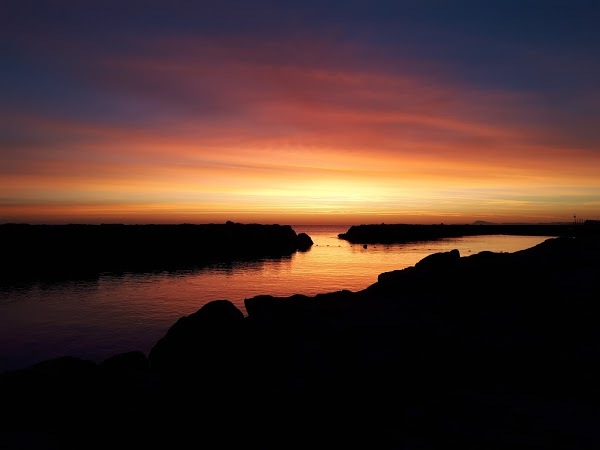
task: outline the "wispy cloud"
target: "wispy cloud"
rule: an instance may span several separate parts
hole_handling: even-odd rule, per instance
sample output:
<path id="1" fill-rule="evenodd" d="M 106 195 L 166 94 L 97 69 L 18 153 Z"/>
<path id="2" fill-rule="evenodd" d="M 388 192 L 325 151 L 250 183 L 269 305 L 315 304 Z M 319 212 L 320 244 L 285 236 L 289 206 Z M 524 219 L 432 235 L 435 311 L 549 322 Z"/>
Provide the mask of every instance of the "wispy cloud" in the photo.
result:
<path id="1" fill-rule="evenodd" d="M 130 41 L 122 51 L 82 54 L 77 44 L 69 44 L 64 52 L 82 56 L 78 63 L 68 65 L 69 77 L 107 109 L 79 103 L 71 97 L 74 111 L 37 109 L 26 106 L 1 110 L 0 163 L 1 182 L 0 221 L 61 219 L 111 219 L 176 221 L 191 218 L 196 221 L 229 218 L 317 217 L 345 210 L 345 220 L 385 217 L 406 220 L 417 216 L 458 218 L 497 214 L 512 216 L 532 214 L 559 219 L 572 213 L 565 210 L 565 196 L 591 214 L 598 208 L 593 199 L 600 187 L 599 137 L 589 131 L 583 139 L 577 134 L 588 128 L 584 119 L 574 130 L 554 126 L 561 115 L 539 110 L 542 100 L 537 93 L 468 86 L 452 77 L 426 77 L 418 60 L 389 61 L 370 54 L 368 46 L 307 38 L 277 41 L 240 36 L 212 39 L 184 36 Z"/>

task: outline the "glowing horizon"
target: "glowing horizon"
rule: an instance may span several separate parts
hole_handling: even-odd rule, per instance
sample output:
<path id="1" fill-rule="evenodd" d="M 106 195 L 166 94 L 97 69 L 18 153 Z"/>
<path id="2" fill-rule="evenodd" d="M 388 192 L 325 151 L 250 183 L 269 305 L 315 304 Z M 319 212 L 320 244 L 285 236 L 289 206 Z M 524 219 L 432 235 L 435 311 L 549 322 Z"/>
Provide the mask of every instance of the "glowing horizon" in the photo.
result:
<path id="1" fill-rule="evenodd" d="M 0 223 L 183 223 L 238 222 L 302 224 L 414 223 L 527 222 L 564 222 L 600 218 L 600 136 L 594 125 L 600 93 L 579 82 L 581 71 L 596 71 L 596 66 L 569 56 L 569 47 L 554 55 L 555 45 L 544 46 L 539 60 L 518 71 L 499 83 L 491 70 L 478 80 L 468 79 L 481 65 L 442 58 L 408 51 L 394 40 L 385 54 L 374 30 L 363 40 L 342 38 L 330 33 L 293 33 L 277 37 L 251 30 L 208 34 L 185 31 L 135 33 L 126 24 L 118 35 L 119 47 L 96 29 L 94 39 L 74 40 L 72 35 L 46 36 L 49 55 L 36 39 L 8 28 L 12 52 L 6 65 L 14 70 L 4 77 L 8 101 L 0 106 Z M 564 74 L 546 73 L 549 88 L 512 86 L 539 64 L 549 64 L 548 57 L 556 64 L 568 61 Z"/>

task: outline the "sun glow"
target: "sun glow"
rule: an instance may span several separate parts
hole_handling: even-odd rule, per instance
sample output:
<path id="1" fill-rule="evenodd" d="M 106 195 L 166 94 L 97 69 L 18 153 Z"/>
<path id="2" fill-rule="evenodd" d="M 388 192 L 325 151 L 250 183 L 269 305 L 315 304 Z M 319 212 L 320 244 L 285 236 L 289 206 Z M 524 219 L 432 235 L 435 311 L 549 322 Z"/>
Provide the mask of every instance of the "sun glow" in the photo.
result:
<path id="1" fill-rule="evenodd" d="M 285 43 L 266 46 L 258 42 L 252 53 L 242 52 L 229 39 L 218 45 L 198 39 L 161 39 L 144 42 L 135 57 L 97 55 L 92 67 L 101 75 L 93 79 L 93 88 L 113 97 L 116 107 L 138 111 L 115 120 L 82 115 L 0 109 L 0 116 L 11 137 L 0 142 L 0 222 L 177 222 L 246 221 L 302 223 L 411 222 L 469 222 L 474 220 L 569 221 L 575 208 L 581 217 L 600 217 L 600 155 L 594 142 L 577 141 L 538 121 L 532 96 L 515 92 L 468 87 L 451 79 L 431 78 L 410 71 L 417 64 L 407 58 L 401 71 L 376 64 L 364 67 L 356 64 L 357 53 L 369 61 L 367 51 L 307 40 L 300 45 L 306 51 L 294 64 L 280 60 Z M 312 59 L 313 52 L 337 58 Z"/>

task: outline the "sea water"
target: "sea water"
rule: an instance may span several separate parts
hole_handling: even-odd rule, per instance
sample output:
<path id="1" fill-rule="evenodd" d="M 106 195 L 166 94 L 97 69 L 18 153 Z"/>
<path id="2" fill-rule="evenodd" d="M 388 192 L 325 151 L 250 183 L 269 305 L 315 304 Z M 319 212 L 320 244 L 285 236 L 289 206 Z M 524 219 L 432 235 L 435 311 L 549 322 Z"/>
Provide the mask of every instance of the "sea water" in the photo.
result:
<path id="1" fill-rule="evenodd" d="M 290 257 L 214 265 L 197 270 L 151 273 L 103 274 L 95 279 L 37 283 L 7 288 L 0 287 L 0 372 L 27 366 L 46 359 L 68 355 L 99 361 L 114 354 L 135 350 L 147 353 L 177 319 L 196 311 L 210 300 L 229 299 L 245 314 L 244 299 L 263 294 L 286 296 L 297 294 L 311 295 L 345 289 L 357 292 L 376 282 L 380 273 L 412 266 L 429 254 L 457 249 L 463 257 L 486 250 L 497 252 L 512 252 L 531 247 L 549 238 L 545 236 L 511 236 L 507 235 L 473 236 L 407 244 L 371 245 L 352 244 L 338 238 L 338 234 L 346 232 L 349 226 L 292 226 L 297 233 L 304 232 L 310 235 L 314 243 L 310 251 L 293 253 Z"/>

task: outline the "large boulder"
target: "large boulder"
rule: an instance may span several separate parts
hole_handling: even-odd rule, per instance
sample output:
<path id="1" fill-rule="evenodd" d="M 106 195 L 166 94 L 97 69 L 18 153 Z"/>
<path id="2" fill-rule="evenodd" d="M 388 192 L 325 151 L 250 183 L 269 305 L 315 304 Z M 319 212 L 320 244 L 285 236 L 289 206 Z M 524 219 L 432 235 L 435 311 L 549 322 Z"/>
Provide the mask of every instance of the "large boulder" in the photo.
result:
<path id="1" fill-rule="evenodd" d="M 239 359 L 243 353 L 243 343 L 241 336 L 244 319 L 243 313 L 229 300 L 216 300 L 206 304 L 195 313 L 180 318 L 156 344 L 149 353 L 150 368 L 155 372 L 166 377 L 209 379 L 229 378 L 235 370 L 241 368 Z"/>
<path id="2" fill-rule="evenodd" d="M 309 235 L 305 233 L 299 233 L 297 236 L 297 246 L 298 250 L 303 251 L 310 249 L 313 244 L 313 242 Z"/>
<path id="3" fill-rule="evenodd" d="M 446 252 L 435 253 L 427 256 L 415 264 L 415 268 L 422 270 L 435 271 L 439 270 L 443 270 L 451 268 L 459 262 L 460 258 L 460 254 L 457 249 L 453 249 L 453 250 Z"/>

